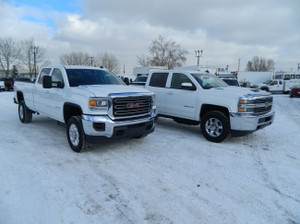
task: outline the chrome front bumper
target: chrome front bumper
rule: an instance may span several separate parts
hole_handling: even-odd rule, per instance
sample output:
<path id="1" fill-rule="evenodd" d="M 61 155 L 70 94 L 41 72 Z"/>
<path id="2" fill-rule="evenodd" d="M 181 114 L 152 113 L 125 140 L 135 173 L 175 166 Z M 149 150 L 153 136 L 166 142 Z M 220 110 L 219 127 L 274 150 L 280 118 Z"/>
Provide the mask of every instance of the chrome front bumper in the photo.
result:
<path id="1" fill-rule="evenodd" d="M 83 128 L 86 135 L 91 136 L 107 137 L 108 138 L 114 137 L 115 133 L 115 130 L 119 128 L 119 129 L 123 127 L 127 129 L 138 129 L 139 127 L 139 131 L 141 131 L 140 135 L 151 132 L 154 130 L 155 123 L 154 122 L 156 115 L 156 111 L 153 111 L 150 116 L 142 118 L 133 119 L 120 121 L 115 121 L 111 120 L 109 116 L 105 115 L 101 116 L 83 115 L 81 116 L 82 120 Z M 151 130 L 149 130 L 145 127 L 147 130 L 143 130 L 143 128 L 141 128 L 143 124 L 147 125 L 152 124 Z M 99 127 L 101 128 L 96 128 Z M 145 133 L 142 132 L 144 131 Z"/>
<path id="2" fill-rule="evenodd" d="M 248 131 L 252 132 L 260 129 L 272 124 L 272 123 L 274 119 L 275 113 L 274 111 L 270 111 L 269 113 L 257 116 L 246 115 L 242 115 L 238 113 L 232 113 L 230 114 L 230 118 L 231 130 L 238 131 Z"/>

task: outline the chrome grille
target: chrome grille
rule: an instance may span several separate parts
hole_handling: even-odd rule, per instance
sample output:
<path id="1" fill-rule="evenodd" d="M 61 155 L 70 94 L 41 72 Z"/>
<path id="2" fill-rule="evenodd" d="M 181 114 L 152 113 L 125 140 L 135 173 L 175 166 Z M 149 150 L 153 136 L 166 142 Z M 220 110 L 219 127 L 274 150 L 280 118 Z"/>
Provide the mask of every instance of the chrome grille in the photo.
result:
<path id="1" fill-rule="evenodd" d="M 137 117 L 144 116 L 151 112 L 152 104 L 152 97 L 150 96 L 134 96 L 132 97 L 121 97 L 113 98 L 112 101 L 112 109 L 113 109 L 112 113 L 115 118 L 120 119 L 124 119 L 133 117 Z"/>
<path id="2" fill-rule="evenodd" d="M 267 98 L 262 98 L 256 99 L 254 100 L 255 108 L 254 106 L 253 113 L 256 114 L 264 114 L 270 112 L 272 108 L 273 101 L 273 97 L 265 97 Z"/>

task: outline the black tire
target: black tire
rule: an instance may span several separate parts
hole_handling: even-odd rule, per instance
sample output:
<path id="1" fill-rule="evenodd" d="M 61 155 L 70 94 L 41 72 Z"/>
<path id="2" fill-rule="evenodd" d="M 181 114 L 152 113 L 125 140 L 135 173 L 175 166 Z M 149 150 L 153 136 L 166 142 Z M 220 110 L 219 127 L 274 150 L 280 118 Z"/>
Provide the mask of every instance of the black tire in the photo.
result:
<path id="1" fill-rule="evenodd" d="M 290 94 L 290 98 L 294 97 L 292 96 L 294 95 Z"/>
<path id="2" fill-rule="evenodd" d="M 146 135 L 135 135 L 137 136 L 133 136 L 133 138 L 138 139 L 148 136 Z"/>
<path id="3" fill-rule="evenodd" d="M 32 120 L 32 111 L 27 108 L 25 103 L 23 100 L 19 102 L 18 111 L 19 118 L 22 123 L 30 123 Z"/>
<path id="4" fill-rule="evenodd" d="M 222 112 L 218 111 L 210 111 L 206 113 L 201 121 L 201 131 L 204 137 L 209 141 L 218 143 L 224 141 L 228 136 L 230 132 L 230 126 L 228 117 Z"/>
<path id="5" fill-rule="evenodd" d="M 80 116 L 74 116 L 70 118 L 67 123 L 67 128 L 66 130 L 67 134 L 68 142 L 70 146 L 73 151 L 78 153 L 82 151 L 87 147 L 86 136 L 84 132 Z"/>

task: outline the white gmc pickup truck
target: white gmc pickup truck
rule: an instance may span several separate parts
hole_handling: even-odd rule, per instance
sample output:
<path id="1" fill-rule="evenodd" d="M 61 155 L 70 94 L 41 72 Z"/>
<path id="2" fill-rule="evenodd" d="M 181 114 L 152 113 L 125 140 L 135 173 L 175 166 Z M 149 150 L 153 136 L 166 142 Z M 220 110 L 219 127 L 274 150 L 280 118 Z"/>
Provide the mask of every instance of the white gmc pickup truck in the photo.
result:
<path id="1" fill-rule="evenodd" d="M 273 97 L 267 92 L 260 90 L 252 90 L 245 88 L 228 86 L 225 82 L 213 75 L 205 73 L 193 72 L 174 70 L 152 70 L 149 75 L 145 87 L 156 94 L 156 103 L 158 115 L 171 118 L 178 122 L 190 124 L 201 124 L 201 132 L 206 139 L 213 142 L 221 142 L 230 135 L 237 136 L 247 134 L 256 131 L 269 125 L 273 122 L 275 112 L 272 109 Z"/>
<path id="2" fill-rule="evenodd" d="M 51 66 L 42 68 L 34 83 L 15 82 L 15 103 L 19 104 L 18 109 L 19 118 L 22 123 L 27 123 L 31 122 L 33 113 L 43 114 L 52 118 L 58 121 L 66 124 L 66 129 L 68 142 L 73 151 L 79 152 L 86 148 L 87 144 L 104 140 L 108 138 L 123 137 L 141 137 L 153 132 L 155 127 L 156 107 L 154 102 L 155 94 L 148 90 L 135 87 L 126 86 L 117 76 L 107 70 L 93 67 L 73 66 Z"/>

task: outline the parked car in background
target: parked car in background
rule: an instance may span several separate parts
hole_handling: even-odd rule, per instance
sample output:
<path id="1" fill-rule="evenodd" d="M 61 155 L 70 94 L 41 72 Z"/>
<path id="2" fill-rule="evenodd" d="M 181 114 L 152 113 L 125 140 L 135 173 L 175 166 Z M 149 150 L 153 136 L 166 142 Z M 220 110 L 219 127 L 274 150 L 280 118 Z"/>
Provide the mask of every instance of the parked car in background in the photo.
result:
<path id="1" fill-rule="evenodd" d="M 237 75 L 235 74 L 231 74 L 233 73 L 227 74 L 227 73 L 225 74 L 218 74 L 217 77 L 221 79 L 229 85 L 231 86 L 235 86 L 239 87 L 240 85 L 238 81 Z"/>
<path id="2" fill-rule="evenodd" d="M 273 79 L 275 80 L 271 80 L 267 81 L 263 84 L 254 85 L 253 87 L 256 88 L 260 88 L 258 89 L 264 90 L 268 92 L 278 92 L 289 93 L 291 90 L 292 86 L 300 84 L 300 80 L 293 79 L 289 80 L 279 80 Z"/>
<path id="3" fill-rule="evenodd" d="M 15 81 L 28 82 L 35 82 L 30 79 L 31 78 L 22 77 L 18 77 L 20 78 L 16 78 Z"/>
<path id="4" fill-rule="evenodd" d="M 298 85 L 296 85 L 292 86 L 290 93 L 290 97 L 299 96 L 300 96 L 300 84 Z"/>
<path id="5" fill-rule="evenodd" d="M 0 91 L 4 90 L 5 88 L 4 82 L 5 78 L 1 78 L 0 81 Z"/>
<path id="6" fill-rule="evenodd" d="M 5 78 L 4 81 L 5 90 L 7 91 L 15 89 L 14 88 L 14 79 L 12 78 Z"/>
<path id="7" fill-rule="evenodd" d="M 137 77 L 134 81 L 130 83 L 130 85 L 134 85 L 145 86 L 148 76 L 146 75 L 141 75 Z"/>

